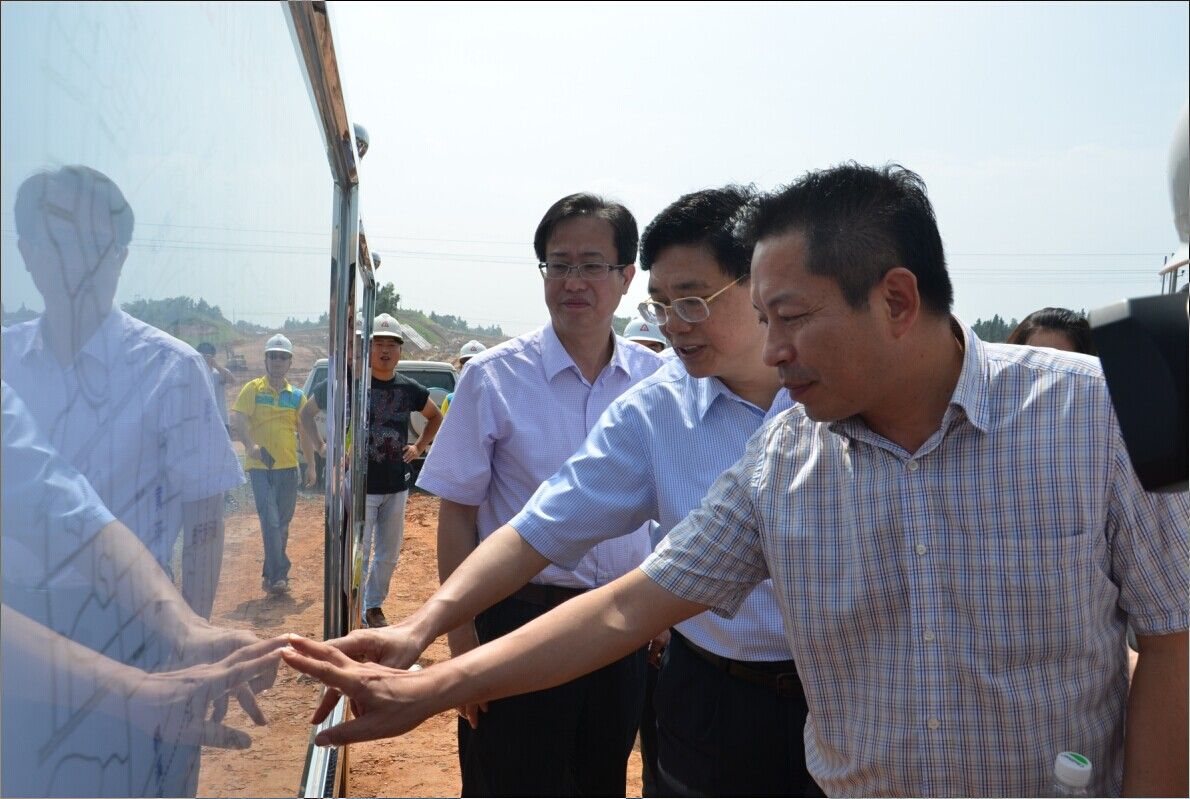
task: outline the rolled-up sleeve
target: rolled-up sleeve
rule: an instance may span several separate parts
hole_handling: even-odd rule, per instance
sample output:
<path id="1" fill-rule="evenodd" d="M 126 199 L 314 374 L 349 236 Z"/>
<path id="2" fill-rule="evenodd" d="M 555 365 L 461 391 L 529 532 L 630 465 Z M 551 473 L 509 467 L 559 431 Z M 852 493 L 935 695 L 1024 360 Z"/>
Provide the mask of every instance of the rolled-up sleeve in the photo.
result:
<path id="1" fill-rule="evenodd" d="M 1116 429 L 1115 467 L 1108 521 L 1112 577 L 1120 589 L 1119 605 L 1127 615 L 1136 632 L 1142 635 L 1163 635 L 1187 630 L 1190 613 L 1190 547 L 1187 527 L 1190 522 L 1190 493 L 1151 493 L 1144 490 L 1134 472 L 1121 439 Z"/>
<path id="2" fill-rule="evenodd" d="M 521 537 L 542 555 L 563 568 L 573 570 L 590 549 L 601 542 L 634 532 L 658 513 L 650 449 L 653 443 L 642 422 L 640 410 L 619 399 L 607 408 L 581 447 L 554 476 L 540 486 L 522 511 L 510 521 Z"/>
<path id="3" fill-rule="evenodd" d="M 449 413 L 444 420 L 420 474 L 417 486 L 440 497 L 459 504 L 477 506 L 485 499 L 489 486 L 494 443 L 498 437 L 500 413 L 497 407 L 501 399 L 499 389 L 490 383 L 486 371 L 473 366 L 464 372 L 456 389 Z"/>
<path id="4" fill-rule="evenodd" d="M 5 548 L 4 563 L 5 582 L 13 579 L 26 584 L 40 584 L 50 575 L 63 568 L 96 533 L 114 519 L 84 476 L 61 458 L 40 433 L 16 392 L 4 382 L 2 386 L 3 430 L 2 530 Z"/>
<path id="5" fill-rule="evenodd" d="M 756 585 L 770 576 L 761 541 L 761 527 L 756 513 L 755 476 L 764 461 L 768 427 L 762 427 L 750 440 L 744 456 L 717 479 L 699 507 L 671 530 L 641 567 L 645 574 L 663 588 L 681 598 L 709 606 L 718 615 L 729 618 L 733 616 Z"/>

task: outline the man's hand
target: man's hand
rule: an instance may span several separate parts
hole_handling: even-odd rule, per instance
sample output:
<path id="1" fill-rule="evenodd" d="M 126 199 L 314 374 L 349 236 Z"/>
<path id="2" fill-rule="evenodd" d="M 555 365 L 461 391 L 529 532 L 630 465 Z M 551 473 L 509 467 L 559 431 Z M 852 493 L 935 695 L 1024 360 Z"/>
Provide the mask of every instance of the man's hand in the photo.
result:
<path id="1" fill-rule="evenodd" d="M 183 669 L 205 664 L 213 664 L 230 657 L 241 656 L 244 651 L 252 652 L 263 646 L 265 652 L 275 650 L 285 645 L 286 641 L 283 635 L 263 641 L 250 631 L 230 628 L 217 627 L 208 623 L 194 623 L 187 628 L 181 642 L 181 649 L 175 655 L 176 667 Z M 251 687 L 255 693 L 271 687 L 275 679 L 279 659 L 273 659 L 271 672 L 265 671 L 255 677 Z"/>
<path id="2" fill-rule="evenodd" d="M 333 646 L 294 636 L 289 637 L 289 646 L 281 650 L 284 661 L 298 671 L 318 679 L 330 688 L 310 720 L 313 725 L 325 720 L 335 705 L 340 694 L 347 697 L 351 703 L 355 718 L 323 731 L 316 736 L 315 743 L 321 746 L 346 744 L 401 735 L 417 726 L 434 712 L 430 702 L 433 698 L 426 671 L 409 672 L 393 669 L 374 663 L 363 663 L 355 661 Z M 327 701 L 333 695 L 335 701 Z"/>
<path id="3" fill-rule="evenodd" d="M 129 720 L 147 732 L 160 736 L 167 741 L 245 750 L 252 742 L 246 733 L 226 726 L 222 722 L 227 710 L 229 698 L 233 695 L 250 718 L 258 725 L 264 725 L 266 720 L 254 698 L 255 686 L 272 684 L 280 658 L 279 652 L 286 640 L 279 637 L 242 648 L 216 663 L 204 664 L 176 671 L 149 674 L 129 669 L 131 685 L 125 697 Z"/>
<path id="4" fill-rule="evenodd" d="M 403 459 L 405 463 L 409 463 L 418 458 L 420 454 L 417 447 L 413 444 L 409 444 L 404 447 L 403 454 Z"/>
<path id="5" fill-rule="evenodd" d="M 305 468 L 305 485 L 307 488 L 311 488 L 317 484 L 317 468 L 315 463 L 311 462 L 307 462 Z"/>
<path id="6" fill-rule="evenodd" d="M 480 646 L 473 622 L 448 633 L 448 643 L 452 658 L 457 657 Z M 488 711 L 488 703 L 470 703 L 456 708 L 459 715 L 466 719 L 472 729 L 478 728 L 479 722 L 479 713 Z"/>
<path id="7" fill-rule="evenodd" d="M 647 646 L 647 660 L 650 665 L 655 668 L 660 668 L 661 658 L 670 641 L 670 630 L 666 629 L 652 639 Z"/>
<path id="8" fill-rule="evenodd" d="M 335 648 L 354 660 L 364 662 L 373 662 L 395 669 L 405 670 L 412 666 L 420 656 L 424 648 L 420 646 L 415 636 L 401 623 L 382 628 L 362 628 L 353 631 L 346 636 L 326 641 L 326 644 Z"/>

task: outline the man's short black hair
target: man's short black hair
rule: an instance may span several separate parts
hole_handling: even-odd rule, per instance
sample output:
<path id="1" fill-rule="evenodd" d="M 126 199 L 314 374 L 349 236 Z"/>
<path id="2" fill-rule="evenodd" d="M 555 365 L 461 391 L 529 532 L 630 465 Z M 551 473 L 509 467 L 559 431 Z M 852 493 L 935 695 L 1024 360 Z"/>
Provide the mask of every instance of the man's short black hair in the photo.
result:
<path id="1" fill-rule="evenodd" d="M 199 343 L 196 349 L 201 354 L 209 356 L 214 356 L 216 353 L 216 347 L 210 342 L 205 341 L 200 343 Z"/>
<path id="2" fill-rule="evenodd" d="M 937 315 L 949 314 L 953 301 L 953 290 L 946 268 L 944 250 L 923 180 L 917 174 L 895 163 L 877 169 L 852 162 L 806 175 L 798 181 L 759 200 L 742 219 L 739 233 L 752 245 L 763 239 L 790 233 L 803 233 L 807 243 L 807 269 L 813 274 L 829 277 L 836 282 L 852 308 L 865 308 L 869 292 L 890 269 L 900 266 L 914 273 L 924 308 Z"/>
<path id="3" fill-rule="evenodd" d="M 14 219 L 18 237 L 35 238 L 45 233 L 45 217 L 52 213 L 91 227 L 102 220 L 109 225 L 114 245 L 127 248 L 132 237 L 134 225 L 134 214 L 120 190 L 108 176 L 87 166 L 69 164 L 54 171 L 45 170 L 38 172 L 26 179 L 18 189 L 14 206 Z"/>
<path id="4" fill-rule="evenodd" d="M 736 235 L 734 220 L 743 207 L 756 198 L 757 193 L 754 187 L 731 184 L 720 188 L 703 190 L 684 195 L 659 213 L 645 229 L 641 240 L 640 265 L 642 269 L 648 271 L 661 253 L 668 247 L 684 245 L 705 246 L 711 253 L 725 275 L 738 279 L 749 276 L 752 248 Z"/>
<path id="5" fill-rule="evenodd" d="M 538 260 L 544 262 L 546 258 L 546 250 L 549 240 L 557 226 L 566 220 L 578 217 L 589 216 L 607 221 L 613 230 L 615 246 L 617 250 L 616 265 L 625 265 L 635 263 L 638 241 L 638 229 L 636 220 L 625 206 L 591 193 L 576 193 L 563 198 L 554 203 L 545 214 L 538 226 L 534 238 L 534 248 Z"/>

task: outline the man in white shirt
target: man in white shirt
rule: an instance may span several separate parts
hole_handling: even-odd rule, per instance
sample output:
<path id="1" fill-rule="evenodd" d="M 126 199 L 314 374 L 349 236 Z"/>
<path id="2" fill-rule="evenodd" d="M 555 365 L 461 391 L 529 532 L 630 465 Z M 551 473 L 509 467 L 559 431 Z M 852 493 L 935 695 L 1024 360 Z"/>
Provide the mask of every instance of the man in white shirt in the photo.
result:
<path id="1" fill-rule="evenodd" d="M 589 194 L 575 194 L 554 203 L 539 224 L 534 241 L 551 321 L 548 325 L 475 355 L 462 375 L 455 400 L 417 484 L 441 497 L 438 548 L 440 578 L 445 580 L 476 546 L 518 512 L 537 488 L 581 445 L 590 429 L 611 401 L 657 368 L 660 362 L 651 351 L 613 335 L 612 317 L 633 278 L 638 237 L 636 221 L 625 207 Z M 474 706 L 465 707 L 459 726 L 463 795 L 623 795 L 626 765 L 641 714 L 645 673 L 644 653 L 639 650 L 598 671 L 555 688 L 491 703 L 484 714 Z M 648 533 L 641 529 L 595 546 L 571 571 L 550 565 L 520 591 L 449 634 L 453 656 L 514 630 L 575 595 L 608 583 L 639 565 L 649 550 Z"/>
<path id="2" fill-rule="evenodd" d="M 133 230 L 134 214 L 117 186 L 106 176 L 85 166 L 70 166 L 29 177 L 18 190 L 14 212 L 20 253 L 46 305 L 41 317 L 9 328 L 3 336 L 3 378 L 25 400 L 36 423 L 53 447 L 87 478 L 107 508 L 140 538 L 167 573 L 178 532 L 185 530 L 182 571 L 183 596 L 201 617 L 210 616 L 221 566 L 223 546 L 223 493 L 245 481 L 216 404 L 206 364 L 190 346 L 128 315 L 112 303 Z"/>

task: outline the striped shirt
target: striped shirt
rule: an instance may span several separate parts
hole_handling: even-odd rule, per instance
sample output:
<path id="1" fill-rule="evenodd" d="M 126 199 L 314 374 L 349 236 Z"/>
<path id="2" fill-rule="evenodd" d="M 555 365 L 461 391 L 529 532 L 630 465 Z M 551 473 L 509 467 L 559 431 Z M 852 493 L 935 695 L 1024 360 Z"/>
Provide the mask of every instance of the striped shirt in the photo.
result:
<path id="1" fill-rule="evenodd" d="M 796 405 L 752 438 L 744 457 L 716 483 L 702 506 L 676 527 L 641 568 L 672 593 L 730 616 L 760 580 L 772 578 L 810 709 L 805 737 L 808 768 L 828 795 L 1040 795 L 1051 783 L 1054 758 L 1062 749 L 1082 752 L 1095 764 L 1090 796 L 1120 792 L 1127 671 L 1124 637 L 1127 620 L 1144 636 L 1187 630 L 1188 495 L 1144 493 L 1131 467 L 1098 363 L 1094 358 L 1035 348 L 985 344 L 964 326 L 966 349 L 959 381 L 938 430 L 913 454 L 875 434 L 857 418 L 816 424 Z"/>
<path id="2" fill-rule="evenodd" d="M 611 404 L 582 446 L 549 481 L 541 486 L 523 511 L 509 522 L 528 543 L 555 563 L 572 566 L 593 546 L 653 519 L 651 544 L 656 543 L 701 502 L 714 480 L 740 457 L 750 436 L 766 421 L 792 406 L 787 393 L 780 392 L 767 412 L 737 396 L 717 378 L 692 378 L 675 358 Z M 687 639 L 726 658 L 749 661 L 787 660 L 791 657 L 770 581 L 765 580 L 750 595 L 732 620 L 707 612 L 675 626 Z"/>
<path id="3" fill-rule="evenodd" d="M 478 507 L 477 523 L 480 542 L 512 518 L 536 491 L 581 445 L 610 402 L 657 369 L 661 362 L 649 349 L 616 336 L 613 357 L 593 383 L 586 380 L 549 325 L 487 350 L 471 359 L 461 376 L 449 416 L 443 422 L 416 485 L 449 501 Z M 638 566 L 649 552 L 648 532 L 642 528 L 596 546 L 569 571 L 551 564 L 532 582 L 576 588 L 592 588 L 608 583 Z"/>

